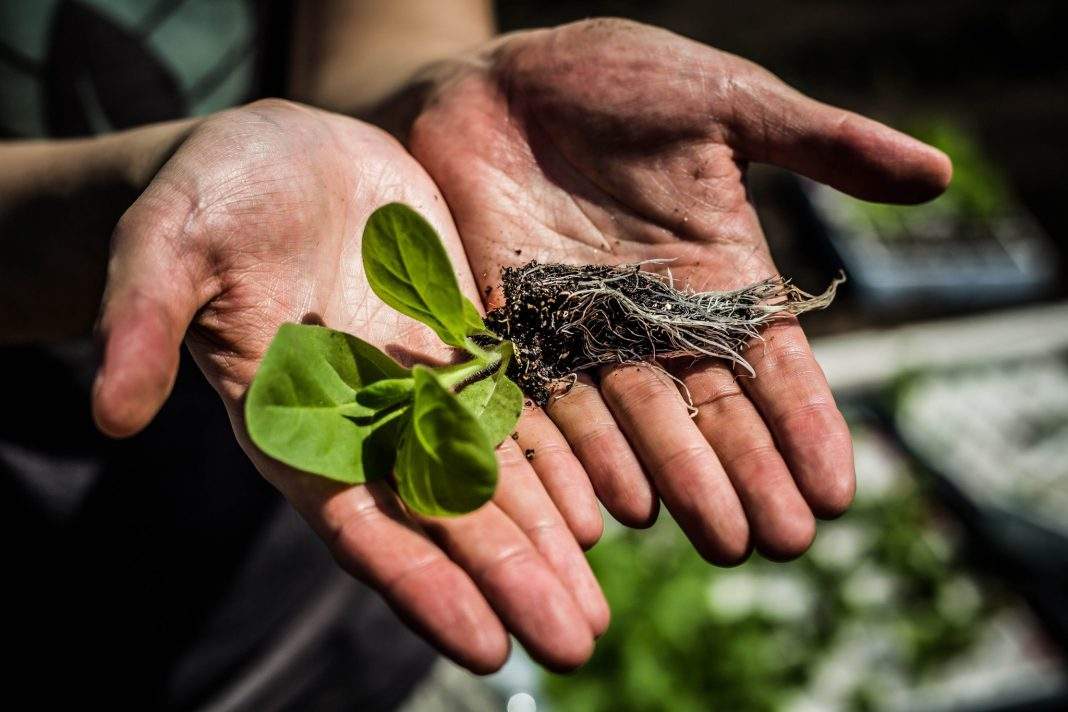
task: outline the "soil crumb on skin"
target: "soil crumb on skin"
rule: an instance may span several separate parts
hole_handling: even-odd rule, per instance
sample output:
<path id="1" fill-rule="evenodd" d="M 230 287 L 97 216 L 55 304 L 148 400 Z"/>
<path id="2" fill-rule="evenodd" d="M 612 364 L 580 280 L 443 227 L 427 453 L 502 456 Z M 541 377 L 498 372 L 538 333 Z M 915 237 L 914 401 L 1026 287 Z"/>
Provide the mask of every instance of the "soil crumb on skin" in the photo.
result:
<path id="1" fill-rule="evenodd" d="M 822 295 L 810 295 L 777 276 L 737 290 L 702 292 L 676 288 L 671 277 L 641 269 L 648 264 L 660 264 L 664 261 L 619 266 L 546 264 L 532 261 L 522 266 L 504 268 L 501 281 L 506 304 L 488 313 L 485 324 L 499 336 L 515 344 L 515 356 L 508 373 L 534 402 L 543 406 L 561 384 L 571 384 L 579 371 L 614 364 L 636 363 L 659 357 L 711 357 L 724 359 L 752 374 L 752 369 L 740 353 L 749 341 L 760 336 L 761 327 L 773 320 L 828 306 L 842 278 L 835 280 Z"/>

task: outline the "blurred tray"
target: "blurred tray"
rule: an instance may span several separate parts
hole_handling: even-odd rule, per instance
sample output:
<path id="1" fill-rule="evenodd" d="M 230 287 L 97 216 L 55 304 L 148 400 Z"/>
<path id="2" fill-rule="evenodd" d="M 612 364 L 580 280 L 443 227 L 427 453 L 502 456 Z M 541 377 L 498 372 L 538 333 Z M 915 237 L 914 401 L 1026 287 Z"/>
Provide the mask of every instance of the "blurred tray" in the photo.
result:
<path id="1" fill-rule="evenodd" d="M 915 373 L 900 379 L 894 390 L 890 425 L 907 451 L 930 473 L 942 499 L 958 515 L 971 534 L 976 563 L 1002 578 L 1026 596 L 1064 650 L 1068 650 L 1068 526 L 1068 353 L 1057 353 Z"/>
<path id="2" fill-rule="evenodd" d="M 892 309 L 921 304 L 933 311 L 1004 304 L 1020 301 L 1050 291 L 1057 276 L 1057 252 L 1052 240 L 1019 201 L 1001 173 L 964 129 L 942 119 L 912 132 L 947 152 L 954 161 L 954 179 L 944 195 L 921 206 L 895 206 L 863 202 L 806 179 L 801 181 L 800 190 L 817 235 L 843 264 L 858 297 L 870 307 Z"/>

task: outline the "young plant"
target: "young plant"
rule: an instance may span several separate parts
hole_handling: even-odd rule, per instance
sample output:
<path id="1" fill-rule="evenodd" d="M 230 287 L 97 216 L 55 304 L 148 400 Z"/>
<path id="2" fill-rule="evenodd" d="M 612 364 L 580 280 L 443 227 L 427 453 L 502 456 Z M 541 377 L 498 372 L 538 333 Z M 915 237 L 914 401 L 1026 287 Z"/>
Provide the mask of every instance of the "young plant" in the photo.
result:
<path id="1" fill-rule="evenodd" d="M 283 324 L 270 345 L 246 396 L 245 417 L 250 438 L 263 452 L 295 468 L 354 485 L 393 475 L 396 490 L 409 509 L 425 515 L 456 515 L 475 510 L 492 497 L 498 476 L 494 448 L 512 432 L 522 409 L 524 395 L 506 374 L 513 355 L 512 345 L 490 333 L 474 305 L 460 292 L 452 267 L 437 233 L 422 217 L 405 205 L 392 203 L 373 212 L 363 233 L 362 254 L 365 272 L 373 292 L 389 306 L 429 326 L 445 344 L 467 351 L 471 359 L 448 366 L 403 368 L 377 348 L 352 335 L 318 326 Z"/>
<path id="2" fill-rule="evenodd" d="M 317 326 L 283 324 L 270 345 L 246 398 L 246 424 L 253 442 L 268 455 L 299 469 L 351 484 L 394 476 L 395 490 L 410 509 L 427 515 L 453 515 L 473 511 L 491 498 L 498 478 L 494 448 L 512 432 L 523 406 L 523 391 L 543 405 L 560 383 L 580 371 L 610 364 L 643 362 L 660 357 L 710 357 L 726 360 L 753 373 L 741 352 L 769 321 L 825 307 L 833 300 L 838 280 L 819 296 L 808 295 L 781 278 L 773 278 L 730 292 L 699 292 L 675 287 L 671 278 L 642 270 L 640 265 L 607 266 L 530 263 L 502 271 L 505 304 L 482 319 L 474 305 L 461 294 L 443 245 L 432 227 L 409 207 L 395 202 L 374 211 L 365 228 L 361 252 L 370 287 L 385 304 L 429 326 L 445 344 L 468 352 L 470 360 L 449 366 L 403 368 L 378 349 L 352 335 Z"/>

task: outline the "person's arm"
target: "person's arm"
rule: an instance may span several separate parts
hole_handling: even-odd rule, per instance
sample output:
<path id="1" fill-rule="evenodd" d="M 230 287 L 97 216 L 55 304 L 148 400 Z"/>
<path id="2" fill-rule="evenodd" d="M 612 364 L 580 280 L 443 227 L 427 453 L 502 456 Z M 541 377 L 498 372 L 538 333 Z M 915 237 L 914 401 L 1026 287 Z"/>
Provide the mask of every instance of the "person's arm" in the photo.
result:
<path id="1" fill-rule="evenodd" d="M 0 272 L 0 343 L 19 343 L 88 335 L 96 318 L 106 275 L 109 241 L 115 224 L 196 121 L 189 120 L 153 125 L 95 138 L 48 141 L 12 141 L 0 143 Z"/>
<path id="2" fill-rule="evenodd" d="M 329 110 L 365 117 L 406 82 L 418 69 L 439 60 L 455 56 L 476 47 L 494 36 L 496 31 L 491 0 L 302 0 L 298 5 L 290 67 L 289 86 L 292 98 Z"/>

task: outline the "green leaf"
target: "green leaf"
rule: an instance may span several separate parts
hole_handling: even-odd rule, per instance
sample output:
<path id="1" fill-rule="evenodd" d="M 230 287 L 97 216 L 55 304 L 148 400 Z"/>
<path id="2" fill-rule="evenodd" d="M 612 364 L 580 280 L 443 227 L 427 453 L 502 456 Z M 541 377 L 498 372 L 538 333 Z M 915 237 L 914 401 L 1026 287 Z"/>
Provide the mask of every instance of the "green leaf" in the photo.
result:
<path id="1" fill-rule="evenodd" d="M 397 379 L 384 379 L 373 383 L 358 390 L 355 396 L 356 403 L 376 411 L 386 409 L 410 399 L 414 386 L 414 381 L 410 378 L 401 378 Z"/>
<path id="2" fill-rule="evenodd" d="M 475 510 L 492 497 L 497 481 L 497 466 L 493 445 L 475 418 L 429 369 L 417 365 L 413 370 L 415 388 L 411 418 L 401 437 L 401 443 L 395 466 L 395 477 L 399 496 L 413 510 L 424 515 L 437 516 L 457 515 Z"/>
<path id="3" fill-rule="evenodd" d="M 467 298 L 463 296 L 463 307 L 466 326 L 466 334 L 468 335 L 481 333 L 492 334 L 486 326 L 476 306 Z"/>
<path id="4" fill-rule="evenodd" d="M 464 388 L 457 394 L 459 399 L 479 422 L 492 443 L 496 446 L 511 434 L 522 411 L 524 396 L 518 386 L 507 377 L 506 372 L 514 350 L 510 341 L 504 341 L 500 347 L 502 356 L 499 366 L 489 377 L 473 382 Z"/>
<path id="5" fill-rule="evenodd" d="M 387 425 L 400 416 L 397 412 L 376 418 L 376 409 L 354 401 L 357 391 L 375 382 L 409 378 L 409 372 L 373 346 L 351 335 L 318 326 L 284 324 L 279 328 L 248 391 L 245 407 L 246 426 L 253 442 L 266 454 L 293 467 L 344 482 L 355 483 L 387 475 L 394 459 L 398 432 L 389 443 Z M 386 435 L 375 435 L 380 428 Z"/>
<path id="6" fill-rule="evenodd" d="M 423 323 L 432 328 L 442 341 L 454 347 L 465 348 L 465 336 L 485 330 L 485 326 L 475 307 L 461 293 L 451 264 L 440 238 L 430 224 L 410 207 L 400 203 L 391 203 L 377 209 L 369 218 L 363 233 L 362 252 L 364 267 L 370 286 L 378 297 L 390 307 Z"/>

